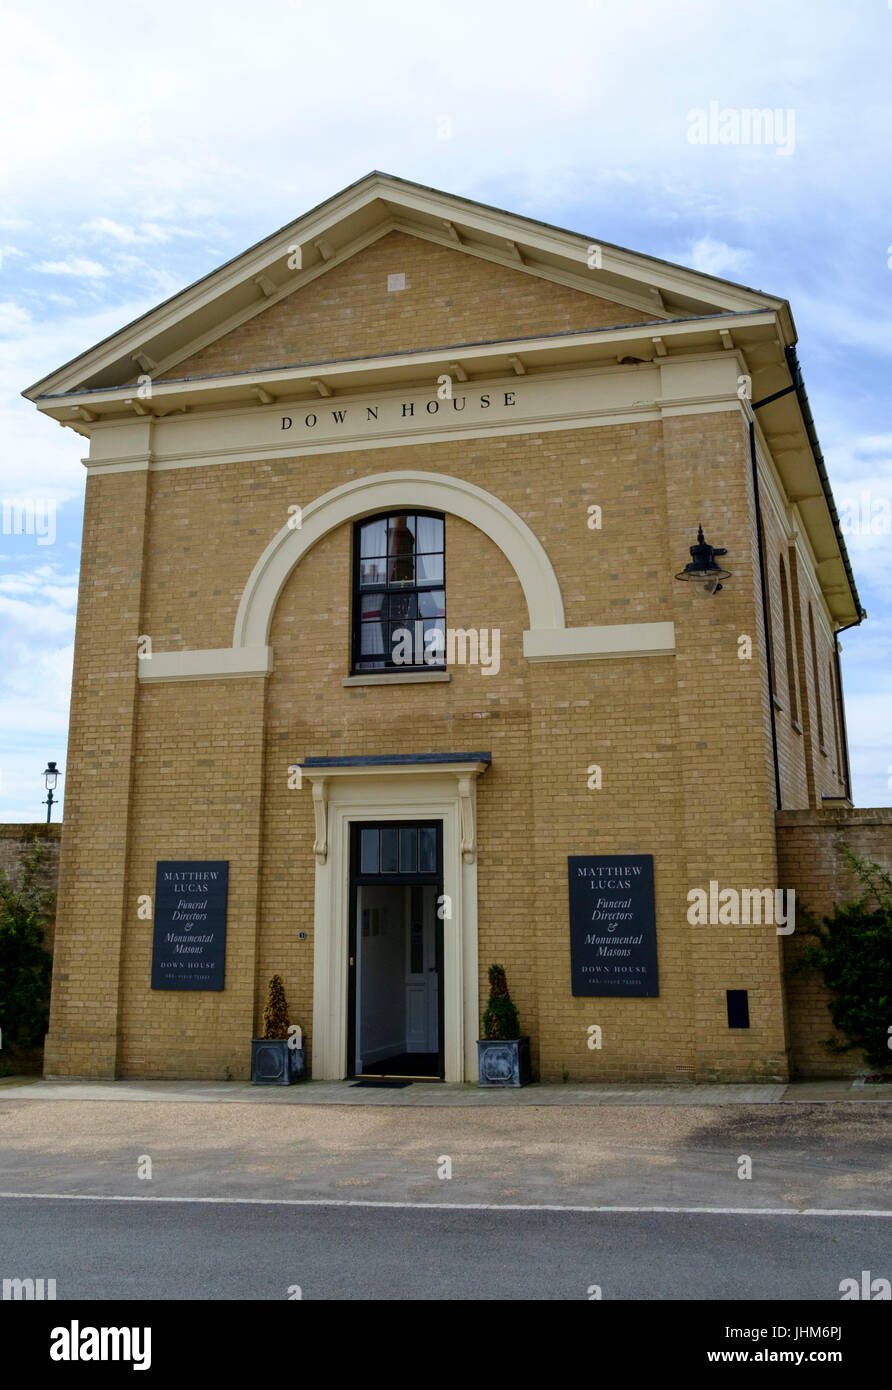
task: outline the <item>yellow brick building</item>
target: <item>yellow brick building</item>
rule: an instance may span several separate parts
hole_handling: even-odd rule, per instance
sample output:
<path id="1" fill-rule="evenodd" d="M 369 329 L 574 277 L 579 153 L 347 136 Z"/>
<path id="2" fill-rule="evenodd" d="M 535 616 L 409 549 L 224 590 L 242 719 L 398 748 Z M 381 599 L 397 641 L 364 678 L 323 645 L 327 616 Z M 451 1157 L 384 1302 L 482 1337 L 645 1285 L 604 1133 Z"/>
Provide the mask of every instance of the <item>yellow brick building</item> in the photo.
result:
<path id="1" fill-rule="evenodd" d="M 316 1078 L 401 1072 L 472 1080 L 489 963 L 503 963 L 542 1080 L 784 1079 L 793 1049 L 783 966 L 783 933 L 772 923 L 691 922 L 692 890 L 771 891 L 779 885 L 776 811 L 850 805 L 836 633 L 862 615 L 795 358 L 795 326 L 785 300 L 375 172 L 30 388 L 36 406 L 90 439 L 52 1008 L 45 1067 L 49 1075 L 245 1078 L 271 973 L 280 973 Z M 651 992 L 572 992 L 569 857 L 653 857 L 656 970 L 640 968 Z M 152 987 L 159 863 L 228 865 L 223 988 Z M 700 525 L 730 576 L 717 593 L 679 580 Z"/>

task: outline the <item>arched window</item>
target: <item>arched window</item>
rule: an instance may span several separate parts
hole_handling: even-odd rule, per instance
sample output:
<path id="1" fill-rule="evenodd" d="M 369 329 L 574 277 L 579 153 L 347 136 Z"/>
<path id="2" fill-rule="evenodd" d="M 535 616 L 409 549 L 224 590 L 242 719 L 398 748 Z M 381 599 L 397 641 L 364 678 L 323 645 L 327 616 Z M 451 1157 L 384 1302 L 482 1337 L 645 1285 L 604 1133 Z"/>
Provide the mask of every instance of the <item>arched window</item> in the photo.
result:
<path id="1" fill-rule="evenodd" d="M 808 606 L 808 616 L 815 695 L 819 747 L 823 749 L 824 745 L 824 733 L 822 703 L 818 661 L 814 623 L 811 602 Z"/>
<path id="2" fill-rule="evenodd" d="M 794 653 L 791 624 L 789 596 L 785 566 L 782 556 L 779 561 L 780 582 L 783 622 L 790 717 L 798 723 L 798 706 L 796 690 Z"/>
<path id="3" fill-rule="evenodd" d="M 440 514 L 410 511 L 375 516 L 354 525 L 353 671 L 357 673 L 374 671 L 426 669 L 445 666 L 445 552 L 444 519 Z"/>

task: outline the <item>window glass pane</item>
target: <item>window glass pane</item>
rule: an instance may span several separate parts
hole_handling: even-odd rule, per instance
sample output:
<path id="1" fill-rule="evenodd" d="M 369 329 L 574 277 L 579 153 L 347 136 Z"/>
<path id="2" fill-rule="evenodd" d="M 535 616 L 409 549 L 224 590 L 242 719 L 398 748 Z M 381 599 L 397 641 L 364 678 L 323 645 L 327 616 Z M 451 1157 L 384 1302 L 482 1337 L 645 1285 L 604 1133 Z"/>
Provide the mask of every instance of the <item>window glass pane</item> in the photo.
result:
<path id="1" fill-rule="evenodd" d="M 410 974 L 419 975 L 423 973 L 423 924 L 412 922 L 411 933 Z"/>
<path id="2" fill-rule="evenodd" d="M 418 516 L 417 520 L 416 535 L 416 551 L 420 553 L 443 551 L 444 547 L 444 524 L 442 519 L 428 516 Z"/>
<path id="3" fill-rule="evenodd" d="M 386 542 L 387 520 L 383 518 L 364 524 L 360 529 L 360 557 L 384 556 L 386 552 Z"/>
<path id="4" fill-rule="evenodd" d="M 397 585 L 402 584 L 411 584 L 415 582 L 415 563 L 411 555 L 391 558 L 388 562 L 388 572 L 387 577 L 388 583 Z"/>
<path id="5" fill-rule="evenodd" d="M 442 583 L 444 575 L 443 554 L 423 554 L 416 557 L 417 583 Z"/>
<path id="6" fill-rule="evenodd" d="M 419 855 L 418 870 L 422 873 L 436 873 L 436 846 L 437 836 L 436 827 L 422 827 L 419 831 Z"/>
<path id="7" fill-rule="evenodd" d="M 389 595 L 389 618 L 391 622 L 397 624 L 411 622 L 417 615 L 417 595 L 411 591 L 404 593 L 393 593 Z"/>
<path id="8" fill-rule="evenodd" d="M 367 656 L 384 655 L 384 627 L 382 623 L 373 621 L 361 623 L 360 640 L 360 651 L 362 655 Z"/>
<path id="9" fill-rule="evenodd" d="M 415 551 L 414 525 L 416 519 L 412 516 L 398 515 L 390 518 L 388 530 L 388 557 L 389 555 L 388 578 L 389 583 L 413 583 L 415 579 L 414 555 Z"/>
<path id="10" fill-rule="evenodd" d="M 359 581 L 361 587 L 386 583 L 386 561 L 384 557 L 368 559 L 361 559 L 359 567 Z"/>
<path id="11" fill-rule="evenodd" d="M 417 830 L 413 827 L 399 829 L 399 859 L 401 872 L 413 873 L 417 872 Z"/>
<path id="12" fill-rule="evenodd" d="M 387 597 L 384 593 L 377 592 L 361 595 L 361 613 L 363 619 L 376 619 L 382 616 Z"/>
<path id="13" fill-rule="evenodd" d="M 397 872 L 398 864 L 398 832 L 396 828 L 381 828 L 381 862 L 380 867 L 382 873 L 392 873 Z"/>
<path id="14" fill-rule="evenodd" d="M 362 873 L 378 873 L 378 829 L 362 829 L 361 837 L 360 869 Z"/>
<path id="15" fill-rule="evenodd" d="M 389 556 L 412 555 L 415 550 L 415 517 L 411 515 L 397 514 L 388 518 L 388 547 L 387 552 Z"/>
<path id="16" fill-rule="evenodd" d="M 418 593 L 418 616 L 423 617 L 441 617 L 445 615 L 445 590 L 432 590 L 427 592 Z"/>

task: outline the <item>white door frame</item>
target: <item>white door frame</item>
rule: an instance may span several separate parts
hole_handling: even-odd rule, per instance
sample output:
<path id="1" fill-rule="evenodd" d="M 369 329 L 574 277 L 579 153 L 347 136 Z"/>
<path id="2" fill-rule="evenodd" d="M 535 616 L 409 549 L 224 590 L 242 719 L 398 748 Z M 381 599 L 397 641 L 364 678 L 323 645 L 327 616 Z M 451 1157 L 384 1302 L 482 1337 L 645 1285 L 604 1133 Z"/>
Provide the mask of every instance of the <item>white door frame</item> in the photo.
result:
<path id="1" fill-rule="evenodd" d="M 315 1079 L 335 1080 L 347 1077 L 349 908 L 350 900 L 350 826 L 354 821 L 442 820 L 444 920 L 443 1003 L 443 1056 L 446 1082 L 472 1081 L 477 1079 L 478 991 L 476 823 L 476 779 L 489 763 L 469 761 L 378 764 L 321 765 L 323 760 L 301 765 L 303 778 L 311 784 L 316 818 L 312 1070 Z"/>

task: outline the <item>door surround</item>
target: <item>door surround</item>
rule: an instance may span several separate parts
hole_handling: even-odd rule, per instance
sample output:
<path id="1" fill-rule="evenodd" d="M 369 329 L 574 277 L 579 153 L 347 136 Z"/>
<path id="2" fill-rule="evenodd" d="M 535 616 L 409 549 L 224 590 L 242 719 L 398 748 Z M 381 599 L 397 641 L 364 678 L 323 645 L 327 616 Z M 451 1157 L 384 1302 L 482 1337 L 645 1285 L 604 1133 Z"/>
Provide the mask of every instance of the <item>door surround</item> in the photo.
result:
<path id="1" fill-rule="evenodd" d="M 442 820 L 443 890 L 445 900 L 443 959 L 443 1057 L 446 1082 L 474 1081 L 477 1076 L 478 996 L 476 779 L 491 763 L 490 753 L 447 754 L 306 759 L 300 764 L 303 781 L 311 786 L 315 818 L 314 992 L 313 999 L 312 1068 L 315 1079 L 338 1080 L 347 1077 L 349 909 L 350 899 L 350 829 L 353 821 Z"/>

